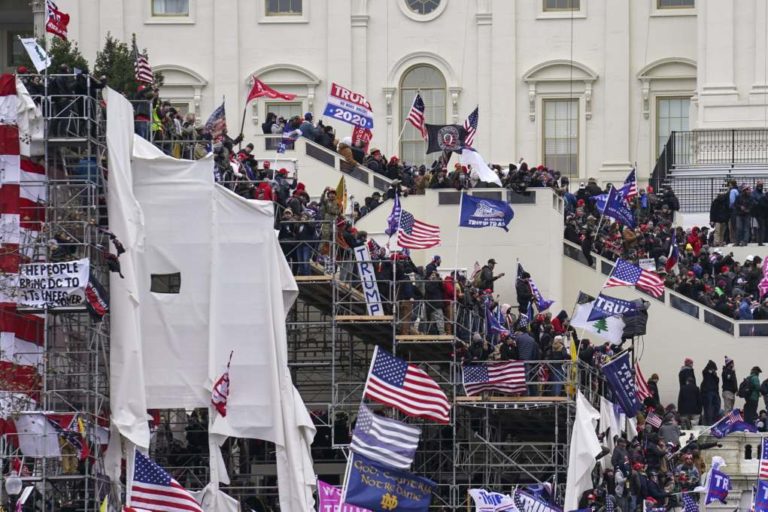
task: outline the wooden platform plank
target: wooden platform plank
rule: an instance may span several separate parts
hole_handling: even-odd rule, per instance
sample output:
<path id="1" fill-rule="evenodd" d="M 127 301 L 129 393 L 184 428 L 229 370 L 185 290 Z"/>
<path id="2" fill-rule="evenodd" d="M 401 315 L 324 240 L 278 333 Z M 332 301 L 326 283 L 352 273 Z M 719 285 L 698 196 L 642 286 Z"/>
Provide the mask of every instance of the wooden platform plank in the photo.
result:
<path id="1" fill-rule="evenodd" d="M 397 335 L 395 338 L 398 343 L 404 343 L 417 344 L 421 343 L 426 344 L 435 344 L 450 343 L 454 340 L 454 336 L 450 335 Z"/>
<path id="2" fill-rule="evenodd" d="M 294 277 L 297 282 L 328 282 L 332 281 L 333 277 L 334 276 L 322 274 L 324 275 L 320 275 L 294 276 Z"/>
<path id="3" fill-rule="evenodd" d="M 550 403 L 559 402 L 568 402 L 568 397 L 532 396 L 493 396 L 484 398 L 481 396 L 460 396 L 455 398 L 456 402 L 463 403 L 493 402 L 500 403 L 521 403 L 544 402 Z"/>
<path id="4" fill-rule="evenodd" d="M 370 315 L 338 315 L 335 319 L 339 322 L 390 322 L 394 319 L 392 315 L 374 316 Z"/>

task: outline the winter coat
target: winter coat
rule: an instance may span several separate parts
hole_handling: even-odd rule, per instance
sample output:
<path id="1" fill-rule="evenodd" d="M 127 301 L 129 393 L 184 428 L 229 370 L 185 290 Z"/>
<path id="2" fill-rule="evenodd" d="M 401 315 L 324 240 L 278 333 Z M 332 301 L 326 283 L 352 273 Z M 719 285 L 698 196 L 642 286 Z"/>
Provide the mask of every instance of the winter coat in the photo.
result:
<path id="1" fill-rule="evenodd" d="M 697 382 L 693 367 L 683 366 L 679 373 L 679 383 L 680 387 L 684 386 L 689 378 L 693 380 L 693 384 L 696 385 Z"/>
<path id="2" fill-rule="evenodd" d="M 338 143 L 338 152 L 347 163 L 354 166 L 358 164 L 353 155 L 351 147 L 343 143 Z"/>
<path id="3" fill-rule="evenodd" d="M 725 366 L 722 371 L 722 390 L 731 392 L 736 393 L 738 389 L 738 382 L 735 371 L 733 367 Z"/>
<path id="4" fill-rule="evenodd" d="M 709 361 L 702 373 L 702 381 L 700 389 L 703 394 L 708 392 L 716 394 L 719 394 L 719 378 L 717 374 L 717 369 L 715 364 L 713 361 Z"/>
<path id="5" fill-rule="evenodd" d="M 701 395 L 698 387 L 694 384 L 687 384 L 682 386 L 681 386 L 678 397 L 678 412 L 682 415 L 697 415 L 701 413 L 702 407 Z"/>
<path id="6" fill-rule="evenodd" d="M 516 337 L 517 345 L 519 353 L 519 358 L 522 360 L 536 360 L 540 359 L 540 350 L 534 339 L 528 333 L 518 333 Z"/>

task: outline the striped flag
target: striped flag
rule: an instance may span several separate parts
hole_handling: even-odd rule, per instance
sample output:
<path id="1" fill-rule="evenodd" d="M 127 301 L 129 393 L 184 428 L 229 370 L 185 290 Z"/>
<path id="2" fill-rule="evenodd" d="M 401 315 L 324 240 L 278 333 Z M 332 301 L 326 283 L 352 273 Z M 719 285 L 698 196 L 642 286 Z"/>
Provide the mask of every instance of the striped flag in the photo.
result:
<path id="1" fill-rule="evenodd" d="M 462 375 L 465 391 L 468 396 L 474 396 L 486 391 L 499 391 L 510 394 L 527 394 L 527 389 L 525 379 L 525 363 L 521 361 L 506 361 L 486 364 L 468 365 L 463 367 Z"/>
<path id="2" fill-rule="evenodd" d="M 635 374 L 636 392 L 638 401 L 643 402 L 645 399 L 653 396 L 651 391 L 646 380 L 641 371 L 639 364 L 635 363 Z"/>
<path id="3" fill-rule="evenodd" d="M 419 131 L 423 139 L 427 139 L 427 131 L 425 125 L 425 105 L 421 96 L 417 93 L 414 99 L 410 110 L 405 120 L 409 122 Z"/>
<path id="4" fill-rule="evenodd" d="M 224 136 L 224 130 L 227 128 L 226 123 L 225 104 L 223 101 L 220 106 L 215 109 L 209 117 L 204 126 L 204 133 L 210 134 L 213 143 L 220 142 Z"/>
<path id="5" fill-rule="evenodd" d="M 464 140 L 464 145 L 471 147 L 473 146 L 474 137 L 475 137 L 478 125 L 479 110 L 479 106 L 472 111 L 465 121 L 463 126 L 466 133 Z"/>
<path id="6" fill-rule="evenodd" d="M 646 420 L 646 423 L 657 429 L 661 427 L 662 423 L 662 418 L 658 415 L 652 412 L 650 412 L 647 416 L 645 422 Z"/>
<path id="7" fill-rule="evenodd" d="M 170 512 L 203 512 L 202 508 L 189 492 L 185 489 L 162 468 L 149 458 L 138 451 L 135 451 L 135 462 L 133 479 L 130 483 L 130 496 L 131 504 L 144 510 Z"/>
<path id="8" fill-rule="evenodd" d="M 625 201 L 631 201 L 634 197 L 638 195 L 638 191 L 636 175 L 636 171 L 633 167 L 626 178 L 622 189 Z"/>
<path id="9" fill-rule="evenodd" d="M 659 297 L 663 295 L 664 291 L 664 282 L 662 278 L 655 273 L 641 268 L 620 258 L 619 258 L 604 287 L 627 286 L 634 286 L 649 293 L 655 297 Z"/>
<path id="10" fill-rule="evenodd" d="M 418 417 L 443 423 L 450 423 L 450 405 L 447 397 L 438 384 L 423 370 L 392 355 L 376 346 L 364 392 L 364 397 L 395 408 L 409 416 Z"/>
<path id="11" fill-rule="evenodd" d="M 367 406 L 361 404 L 353 433 L 350 449 L 354 452 L 386 465 L 401 469 L 410 469 L 420 439 L 421 428 L 373 414 Z"/>
<path id="12" fill-rule="evenodd" d="M 413 215 L 402 209 L 399 223 L 397 243 L 399 247 L 411 249 L 425 249 L 437 246 L 441 243 L 439 226 L 428 224 L 415 219 Z"/>
<path id="13" fill-rule="evenodd" d="M 768 437 L 762 437 L 762 443 L 761 456 L 758 474 L 758 479 L 768 479 Z"/>
<path id="14" fill-rule="evenodd" d="M 146 54 L 141 54 L 138 49 L 138 48 L 134 39 L 133 44 L 134 67 L 135 73 L 135 78 L 137 82 L 150 84 L 154 82 L 154 76 Z"/>

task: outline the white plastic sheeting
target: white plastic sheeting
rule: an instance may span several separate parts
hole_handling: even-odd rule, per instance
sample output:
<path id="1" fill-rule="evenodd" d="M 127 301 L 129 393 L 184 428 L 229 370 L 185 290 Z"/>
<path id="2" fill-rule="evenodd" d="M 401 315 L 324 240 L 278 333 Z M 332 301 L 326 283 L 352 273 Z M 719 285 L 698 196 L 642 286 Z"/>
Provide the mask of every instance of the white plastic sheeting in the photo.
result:
<path id="1" fill-rule="evenodd" d="M 276 443 L 281 510 L 289 512 L 312 510 L 314 477 L 309 450 L 315 431 L 299 393 L 293 387 L 287 365 L 285 315 L 299 292 L 273 231 L 273 203 L 247 200 L 213 183 L 213 158 L 191 161 L 172 159 L 141 138 L 133 136 L 132 107 L 123 97 L 108 89 L 108 142 L 110 161 L 109 208 L 110 228 L 124 244 L 127 252 L 120 258 L 125 279 L 111 274 L 111 403 L 114 424 L 129 441 L 146 448 L 149 438 L 146 429 L 146 408 L 206 408 L 210 403 L 210 387 L 233 350 L 227 417 L 213 417 L 211 434 L 263 439 Z M 151 274 L 180 274 L 179 293 L 157 293 L 150 290 Z"/>

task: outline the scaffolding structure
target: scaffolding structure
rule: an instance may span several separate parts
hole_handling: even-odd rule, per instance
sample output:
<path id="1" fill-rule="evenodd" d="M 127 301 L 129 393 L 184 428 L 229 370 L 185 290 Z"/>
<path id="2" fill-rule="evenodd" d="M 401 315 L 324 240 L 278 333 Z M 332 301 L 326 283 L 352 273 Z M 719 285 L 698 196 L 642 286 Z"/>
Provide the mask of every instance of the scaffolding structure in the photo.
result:
<path id="1" fill-rule="evenodd" d="M 289 364 L 294 383 L 310 410 L 318 431 L 312 451 L 318 477 L 331 484 L 340 484 L 345 470 L 351 432 L 360 403 L 373 351 L 377 346 L 422 367 L 440 384 L 453 406 L 449 425 L 422 423 L 423 435 L 412 471 L 438 483 L 432 502 L 433 508 L 457 510 L 466 506 L 470 487 L 507 492 L 516 484 L 548 482 L 563 490 L 569 441 L 575 403 L 569 396 L 551 396 L 550 380 L 542 382 L 538 376 L 554 372 L 553 361 L 530 361 L 527 368 L 529 397 L 465 396 L 461 380 L 461 347 L 469 342 L 472 332 L 486 332 L 483 318 L 448 301 L 440 305 L 445 314 L 441 328 L 426 300 L 401 298 L 402 271 L 393 260 L 375 262 L 383 315 L 369 314 L 356 259 L 344 244 L 335 222 L 311 221 L 321 234 L 319 240 L 281 243 L 299 285 L 299 296 L 286 319 Z M 0 441 L 0 457 L 4 476 L 13 459 L 20 459 L 27 471 L 21 480 L 36 487 L 27 509 L 95 512 L 111 488 L 102 471 L 102 433 L 109 420 L 109 315 L 95 320 L 82 304 L 77 306 L 23 311 L 45 317 L 45 354 L 39 409 L 54 415 L 80 417 L 87 426 L 91 454 L 80 461 L 69 451 L 62 457 L 27 460 L 13 443 Z M 105 120 L 99 101 L 98 85 L 86 76 L 48 76 L 81 84 L 81 94 L 43 94 L 35 99 L 44 113 L 43 160 L 48 178 L 43 227 L 38 237 L 24 241 L 19 251 L 33 261 L 66 261 L 89 257 L 93 276 L 106 287 L 109 275 L 104 255 L 111 248 L 106 215 L 106 163 Z M 200 490 L 209 482 L 207 410 L 151 410 L 153 433 L 150 455 L 186 488 Z M 242 503 L 243 510 L 274 511 L 278 500 L 274 447 L 264 441 L 229 438 L 222 448 L 231 483 L 221 488 Z M 596 387 L 589 372 L 572 372 L 567 360 L 558 369 L 573 386 L 572 376 L 579 374 L 579 387 L 592 396 Z M 422 289 L 426 283 L 413 280 L 412 285 Z"/>
<path id="2" fill-rule="evenodd" d="M 34 485 L 34 490 L 24 506 L 24 510 L 96 511 L 109 490 L 108 481 L 103 475 L 102 444 L 106 439 L 109 412 L 108 359 L 109 317 L 94 318 L 83 303 L 62 307 L 17 307 L 17 316 L 41 318 L 44 326 L 44 353 L 39 391 L 35 410 L 63 425 L 67 435 L 77 435 L 77 424 L 91 449 L 90 454 L 80 453 L 55 430 L 47 430 L 46 435 L 54 436 L 61 449 L 61 457 L 29 458 L 19 448 L 18 438 L 4 434 L 0 448 L 4 478 L 15 466 L 25 488 Z M 109 247 L 109 238 L 106 232 L 106 204 L 104 199 L 105 125 L 95 86 L 89 77 L 81 75 L 47 75 L 47 80 L 32 97 L 42 113 L 42 137 L 31 141 L 35 163 L 44 166 L 47 180 L 21 181 L 20 186 L 38 190 L 38 206 L 21 208 L 20 219 L 41 219 L 40 231 L 22 237 L 18 248 L 21 262 L 64 262 L 88 258 L 92 278 L 106 285 L 108 276 L 103 254 Z M 72 93 L 48 94 L 47 83 L 71 84 Z M 20 404 L 11 413 L 12 420 L 31 412 L 28 404 Z M 10 506 L 15 497 L 3 494 L 2 504 Z"/>

